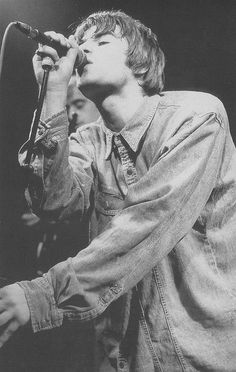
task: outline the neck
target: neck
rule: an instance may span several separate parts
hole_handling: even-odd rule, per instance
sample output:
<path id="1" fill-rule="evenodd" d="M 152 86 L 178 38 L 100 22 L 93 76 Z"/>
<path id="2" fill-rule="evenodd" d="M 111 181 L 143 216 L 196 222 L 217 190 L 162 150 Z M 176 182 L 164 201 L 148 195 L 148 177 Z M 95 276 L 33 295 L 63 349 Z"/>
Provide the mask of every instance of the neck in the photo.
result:
<path id="1" fill-rule="evenodd" d="M 115 132 L 120 132 L 126 124 L 133 116 L 142 104 L 144 100 L 145 94 L 143 90 L 139 87 L 141 89 L 134 89 L 128 88 L 121 93 L 117 94 L 112 94 L 104 98 L 102 102 L 95 102 L 105 123 L 107 127 L 111 130 Z"/>

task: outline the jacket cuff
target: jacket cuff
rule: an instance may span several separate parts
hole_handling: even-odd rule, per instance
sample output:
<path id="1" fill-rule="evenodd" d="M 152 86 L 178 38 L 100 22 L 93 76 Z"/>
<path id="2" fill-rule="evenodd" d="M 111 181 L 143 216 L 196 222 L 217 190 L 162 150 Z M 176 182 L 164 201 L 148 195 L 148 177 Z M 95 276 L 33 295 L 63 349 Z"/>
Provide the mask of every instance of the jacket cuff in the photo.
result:
<path id="1" fill-rule="evenodd" d="M 56 149 L 58 142 L 67 138 L 68 136 L 68 126 L 69 128 L 67 113 L 66 108 L 44 121 L 40 120 L 35 142 L 35 144 L 42 145 L 43 148 L 50 151 Z"/>
<path id="2" fill-rule="evenodd" d="M 53 297 L 52 289 L 48 281 L 44 275 L 43 277 L 37 278 L 31 281 L 22 281 L 17 283 L 24 290 L 26 298 L 30 311 L 32 328 L 34 332 L 50 329 L 61 326 L 63 322 L 63 312 L 58 309 L 56 305 L 54 295 Z"/>
<path id="3" fill-rule="evenodd" d="M 69 126 L 66 108 L 44 121 L 40 120 L 35 140 L 34 147 L 34 152 L 37 153 L 39 149 L 45 150 L 49 153 L 53 153 L 56 150 L 58 142 L 64 140 L 68 138 L 68 128 Z M 29 145 L 29 138 L 21 147 L 19 151 L 19 161 L 20 165 L 23 165 Z M 29 137 L 30 139 L 31 131 Z"/>

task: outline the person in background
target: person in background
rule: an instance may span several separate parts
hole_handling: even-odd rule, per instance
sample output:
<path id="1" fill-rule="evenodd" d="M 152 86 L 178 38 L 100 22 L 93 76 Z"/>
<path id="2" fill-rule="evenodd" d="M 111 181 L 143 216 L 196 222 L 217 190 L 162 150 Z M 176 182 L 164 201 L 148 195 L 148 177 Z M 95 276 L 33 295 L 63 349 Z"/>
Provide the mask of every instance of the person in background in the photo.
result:
<path id="1" fill-rule="evenodd" d="M 36 78 L 40 85 L 42 78 L 42 52 L 54 60 L 54 68 L 49 77 L 47 95 L 41 120 L 46 124 L 44 133 L 38 137 L 32 162 L 34 170 L 27 194 L 35 211 L 48 218 L 65 219 L 77 213 L 80 217 L 89 216 L 91 223 L 91 243 L 75 256 L 54 266 L 42 277 L 13 284 L 0 290 L 0 343 L 4 343 L 19 327 L 28 324 L 37 332 L 75 322 L 82 328 L 94 321 L 95 331 L 94 340 L 101 353 L 91 353 L 90 358 L 95 363 L 87 372 L 109 371 L 138 372 L 234 371 L 236 364 L 236 202 L 236 150 L 230 133 L 227 115 L 222 103 L 215 97 L 207 93 L 184 91 L 163 92 L 163 76 L 165 60 L 156 35 L 139 21 L 119 11 L 108 11 L 92 14 L 82 22 L 68 39 L 54 32 L 47 33 L 69 50 L 61 59 L 54 49 L 43 45 L 33 59 Z M 65 107 L 67 88 L 80 47 L 87 56 L 87 62 L 80 74 L 80 88 L 84 95 L 97 104 L 101 117 L 97 123 L 81 127 L 68 138 L 68 122 Z M 83 359 L 83 354 L 78 351 L 78 358 Z M 21 153 L 23 161 L 26 144 Z"/>
<path id="2" fill-rule="evenodd" d="M 99 113 L 95 104 L 90 100 L 84 96 L 78 87 L 79 83 L 79 77 L 76 73 L 72 75 L 69 84 L 67 94 L 67 111 L 69 122 L 69 135 L 75 132 L 77 128 L 81 127 L 82 125 L 94 122 L 99 118 Z"/>

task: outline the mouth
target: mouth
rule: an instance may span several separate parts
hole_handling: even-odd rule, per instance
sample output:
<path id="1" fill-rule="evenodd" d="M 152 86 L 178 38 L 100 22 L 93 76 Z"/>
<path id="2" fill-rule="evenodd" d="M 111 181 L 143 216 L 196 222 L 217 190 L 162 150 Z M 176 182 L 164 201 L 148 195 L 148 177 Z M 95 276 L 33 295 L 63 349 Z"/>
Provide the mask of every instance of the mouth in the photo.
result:
<path id="1" fill-rule="evenodd" d="M 77 69 L 80 76 L 82 75 L 87 66 L 87 65 L 92 64 L 92 62 L 86 59 L 86 62 L 81 66 Z"/>

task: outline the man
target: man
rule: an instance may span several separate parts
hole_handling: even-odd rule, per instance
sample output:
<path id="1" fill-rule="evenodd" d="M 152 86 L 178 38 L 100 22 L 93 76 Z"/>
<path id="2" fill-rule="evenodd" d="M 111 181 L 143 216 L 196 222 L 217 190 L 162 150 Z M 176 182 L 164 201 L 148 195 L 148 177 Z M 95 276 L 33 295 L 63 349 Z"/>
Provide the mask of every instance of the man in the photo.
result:
<path id="1" fill-rule="evenodd" d="M 234 371 L 236 363 L 236 290 L 235 286 L 236 252 L 234 248 L 236 236 L 235 222 L 236 218 L 236 152 L 229 130 L 227 116 L 221 102 L 209 94 L 193 92 L 161 92 L 163 85 L 164 56 L 153 33 L 139 22 L 120 12 L 102 12 L 89 17 L 76 30 L 75 35 L 65 39 L 61 34 L 49 33 L 53 38 L 69 48 L 67 56 L 60 59 L 55 51 L 47 46 L 40 50 L 53 59 L 56 66 L 50 74 L 47 95 L 42 118 L 46 133 L 39 135 L 32 163 L 34 172 L 29 189 L 34 210 L 48 217 L 61 219 L 76 213 L 81 216 L 89 214 L 91 221 L 91 244 L 74 257 L 53 267 L 41 278 L 9 286 L 1 290 L 0 323 L 4 329 L 0 338 L 2 344 L 18 326 L 30 323 L 35 332 L 59 326 L 68 321 L 87 322 L 94 321 L 97 333 L 97 345 L 100 349 L 93 371 L 98 371 L 104 360 L 109 359 L 111 367 L 117 371 L 169 371 Z M 80 89 L 99 109 L 102 118 L 99 125 L 84 126 L 71 137 L 70 150 L 67 135 L 67 122 L 65 110 L 66 90 L 77 52 L 77 41 L 89 59 L 80 76 Z M 34 58 L 35 74 L 40 85 L 42 77 L 42 53 Z"/>

